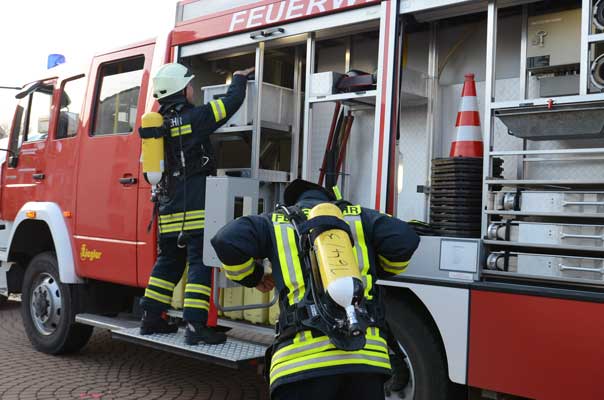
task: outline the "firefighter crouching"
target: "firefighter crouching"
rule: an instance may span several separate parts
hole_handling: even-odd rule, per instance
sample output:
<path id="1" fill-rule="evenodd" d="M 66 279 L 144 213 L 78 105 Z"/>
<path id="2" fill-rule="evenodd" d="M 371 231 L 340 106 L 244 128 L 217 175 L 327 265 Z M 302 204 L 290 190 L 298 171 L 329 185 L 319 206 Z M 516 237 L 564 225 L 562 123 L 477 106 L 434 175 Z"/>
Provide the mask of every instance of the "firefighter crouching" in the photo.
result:
<path id="1" fill-rule="evenodd" d="M 211 269 L 203 264 L 203 238 L 205 219 L 205 203 L 206 177 L 216 173 L 215 159 L 209 136 L 239 110 L 246 94 L 247 77 L 254 68 L 234 73 L 232 82 L 225 96 L 198 107 L 192 105 L 193 86 L 191 82 L 194 77 L 185 66 L 175 63 L 164 65 L 153 79 L 153 96 L 159 100 L 161 117 L 145 114 L 140 132 L 143 141 L 143 165 L 165 165 L 165 171 L 146 172 L 146 176 L 154 188 L 154 199 L 159 216 L 159 255 L 155 264 L 144 296 L 141 301 L 143 315 L 140 331 L 143 335 L 158 333 L 175 333 L 179 327 L 168 322 L 165 311 L 169 308 L 174 288 L 181 278 L 188 261 L 188 275 L 185 289 L 183 318 L 186 322 L 185 340 L 187 344 L 194 345 L 202 341 L 208 344 L 217 344 L 226 341 L 225 335 L 207 326 L 211 285 Z M 164 162 L 149 163 L 148 157 L 162 157 L 162 145 L 165 156 Z"/>
<path id="2" fill-rule="evenodd" d="M 285 206 L 272 213 L 240 218 L 223 227 L 211 241 L 228 278 L 245 286 L 267 291 L 275 286 L 279 294 L 280 313 L 277 336 L 267 368 L 272 399 L 384 399 L 384 383 L 390 376 L 391 368 L 386 340 L 384 314 L 379 288 L 375 283 L 378 278 L 403 273 L 419 243 L 419 237 L 405 222 L 366 208 L 335 200 L 333 194 L 320 186 L 303 180 L 296 180 L 287 187 L 284 196 Z M 323 269 L 330 256 L 342 265 L 347 264 L 351 253 L 357 272 Z M 264 269 L 258 261 L 266 258 L 273 264 L 272 275 L 264 275 Z M 313 261 L 308 254 L 316 254 Z"/>

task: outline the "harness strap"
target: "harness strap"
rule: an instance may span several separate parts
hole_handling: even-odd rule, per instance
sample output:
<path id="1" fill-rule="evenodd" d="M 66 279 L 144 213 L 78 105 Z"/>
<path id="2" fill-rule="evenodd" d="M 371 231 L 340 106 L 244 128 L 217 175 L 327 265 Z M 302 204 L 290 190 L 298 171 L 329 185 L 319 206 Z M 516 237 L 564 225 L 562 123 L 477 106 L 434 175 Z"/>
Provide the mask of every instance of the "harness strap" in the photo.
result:
<path id="1" fill-rule="evenodd" d="M 312 244 L 318 236 L 329 230 L 336 229 L 345 231 L 348 235 L 351 241 L 351 245 L 354 246 L 354 239 L 349 225 L 344 221 L 334 216 L 318 216 L 299 224 L 300 234 L 305 235 L 310 233 L 310 239 Z"/>

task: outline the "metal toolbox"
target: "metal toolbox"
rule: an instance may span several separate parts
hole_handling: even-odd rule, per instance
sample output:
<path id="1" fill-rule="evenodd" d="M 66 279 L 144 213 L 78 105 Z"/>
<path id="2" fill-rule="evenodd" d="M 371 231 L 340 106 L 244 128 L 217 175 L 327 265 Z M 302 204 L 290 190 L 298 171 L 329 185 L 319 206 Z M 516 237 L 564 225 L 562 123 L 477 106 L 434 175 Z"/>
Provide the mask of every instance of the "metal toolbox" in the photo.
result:
<path id="1" fill-rule="evenodd" d="M 543 213 L 559 213 L 590 214 L 604 214 L 604 192 L 570 191 L 566 192 L 544 191 L 523 191 L 518 193 L 514 192 L 499 192 L 495 201 L 495 206 L 496 210 L 513 211 L 518 203 L 519 211 L 526 213 L 528 212 Z"/>
<path id="2" fill-rule="evenodd" d="M 262 103 L 261 118 L 262 122 L 281 125 L 284 129 L 288 130 L 293 123 L 294 117 L 294 94 L 292 89 L 287 88 L 267 83 L 263 83 L 262 88 Z M 247 126 L 252 125 L 254 118 L 254 112 L 257 97 L 255 94 L 255 81 L 249 81 L 247 88 L 247 95 L 241 107 L 235 115 L 227 122 L 226 126 Z M 226 93 L 229 85 L 223 85 L 201 87 L 204 104 L 221 97 Z"/>
<path id="3" fill-rule="evenodd" d="M 557 281 L 596 284 L 600 285 L 604 284 L 604 259 L 600 258 L 575 257 L 567 256 L 548 255 L 517 253 L 509 253 L 507 267 L 505 266 L 506 260 L 505 252 L 494 252 L 489 255 L 487 259 L 487 269 L 493 271 L 505 271 L 504 273 L 508 275 L 516 275 L 519 277 L 532 277 Z"/>
<path id="4" fill-rule="evenodd" d="M 604 225 L 553 224 L 547 223 L 525 222 L 516 222 L 509 224 L 496 222 L 489 225 L 487 232 L 487 238 L 491 240 L 506 240 L 526 244 L 544 245 L 553 246 L 575 246 L 586 247 L 586 250 L 594 250 L 599 249 L 604 250 Z"/>

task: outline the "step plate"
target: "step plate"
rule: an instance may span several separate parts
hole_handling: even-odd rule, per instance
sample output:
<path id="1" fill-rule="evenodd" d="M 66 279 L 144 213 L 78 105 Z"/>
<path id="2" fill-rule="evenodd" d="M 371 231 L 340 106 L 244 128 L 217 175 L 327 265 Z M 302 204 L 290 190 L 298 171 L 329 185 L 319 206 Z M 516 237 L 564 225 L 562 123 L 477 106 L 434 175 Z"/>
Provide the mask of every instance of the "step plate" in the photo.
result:
<path id="1" fill-rule="evenodd" d="M 228 333 L 227 343 L 217 345 L 210 345 L 200 344 L 196 346 L 190 346 L 185 344 L 184 335 L 184 329 L 181 328 L 176 334 L 168 334 L 140 335 L 138 326 L 137 328 L 121 329 L 112 331 L 112 336 L 116 339 L 133 343 L 201 360 L 231 368 L 237 369 L 250 362 L 263 359 L 267 346 L 262 344 L 254 343 L 234 338 Z"/>

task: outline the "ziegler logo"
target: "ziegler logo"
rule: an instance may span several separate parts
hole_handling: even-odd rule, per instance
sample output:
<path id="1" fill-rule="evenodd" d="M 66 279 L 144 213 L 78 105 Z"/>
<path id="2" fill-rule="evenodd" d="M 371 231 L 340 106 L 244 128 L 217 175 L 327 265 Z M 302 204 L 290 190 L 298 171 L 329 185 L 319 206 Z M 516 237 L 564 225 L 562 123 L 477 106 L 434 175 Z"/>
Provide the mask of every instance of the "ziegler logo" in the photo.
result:
<path id="1" fill-rule="evenodd" d="M 83 261 L 91 261 L 100 260 L 102 256 L 102 252 L 100 252 L 96 250 L 95 249 L 91 250 L 88 249 L 86 244 L 82 244 L 81 246 L 80 255 L 80 259 Z"/>
<path id="2" fill-rule="evenodd" d="M 363 4 L 377 2 L 377 0 L 285 0 L 273 3 L 234 13 L 232 17 L 229 32 L 241 29 L 251 28 L 299 18 L 319 14 Z"/>

